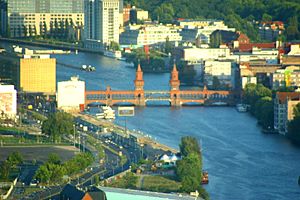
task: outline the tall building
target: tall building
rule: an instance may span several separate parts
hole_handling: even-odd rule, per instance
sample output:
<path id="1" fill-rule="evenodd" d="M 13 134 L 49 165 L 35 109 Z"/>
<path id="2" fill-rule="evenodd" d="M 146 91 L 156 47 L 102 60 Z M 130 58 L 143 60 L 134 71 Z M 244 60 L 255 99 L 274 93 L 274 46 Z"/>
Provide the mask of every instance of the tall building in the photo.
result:
<path id="1" fill-rule="evenodd" d="M 66 112 L 76 112 L 80 111 L 80 105 L 84 105 L 85 103 L 85 82 L 79 80 L 79 77 L 71 77 L 71 80 L 67 81 L 58 82 L 57 99 L 57 104 L 58 109 L 62 109 Z"/>
<path id="2" fill-rule="evenodd" d="M 284 69 L 280 69 L 275 71 L 271 76 L 271 81 L 272 89 L 276 90 L 280 88 L 281 87 L 300 87 L 300 67 L 294 66 L 289 66 Z"/>
<path id="3" fill-rule="evenodd" d="M 300 104 L 300 92 L 276 92 L 276 97 L 274 101 L 274 129 L 278 131 L 279 133 L 284 135 L 287 133 L 288 129 L 288 122 L 292 120 L 294 117 L 294 108 L 299 102 Z"/>
<path id="4" fill-rule="evenodd" d="M 32 93 L 41 93 L 45 94 L 54 95 L 56 91 L 56 59 L 52 58 L 48 55 L 25 55 L 20 61 L 20 89 L 25 92 Z"/>
<path id="5" fill-rule="evenodd" d="M 9 29 L 4 31 L 11 37 L 18 37 L 29 36 L 42 35 L 47 33 L 54 32 L 53 29 L 60 29 L 68 27 L 71 27 L 76 29 L 83 26 L 84 22 L 83 4 L 83 0 L 4 0 L 8 3 L 1 3 L 0 5 L 1 27 L 6 21 Z"/>
<path id="6" fill-rule="evenodd" d="M 111 42 L 115 42 L 119 43 L 119 14 L 120 4 L 119 0 L 84 0 L 85 23 L 85 40 L 92 40 L 100 42 L 102 45 L 106 46 L 110 45 Z"/>
<path id="7" fill-rule="evenodd" d="M 17 93 L 14 87 L 14 85 L 1 85 L 0 83 L 0 118 L 9 118 L 13 119 L 16 117 L 17 111 Z"/>
<path id="8" fill-rule="evenodd" d="M 120 44 L 123 46 L 137 47 L 141 47 L 145 45 L 150 45 L 154 44 L 165 43 L 167 39 L 171 42 L 173 43 L 181 41 L 182 37 L 180 35 L 178 30 L 175 26 L 157 25 L 130 25 L 126 27 L 124 32 L 120 34 Z"/>
<path id="9" fill-rule="evenodd" d="M 8 21 L 7 16 L 8 18 L 7 13 L 7 4 L 6 0 L 0 0 L 0 36 L 7 36 L 7 27 L 8 27 L 7 25 Z"/>

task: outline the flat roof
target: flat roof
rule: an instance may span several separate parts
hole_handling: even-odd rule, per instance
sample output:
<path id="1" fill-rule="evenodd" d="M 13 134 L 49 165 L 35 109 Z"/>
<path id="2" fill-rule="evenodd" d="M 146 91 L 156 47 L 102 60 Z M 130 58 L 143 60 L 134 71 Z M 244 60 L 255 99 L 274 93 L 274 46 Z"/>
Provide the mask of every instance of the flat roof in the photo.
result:
<path id="1" fill-rule="evenodd" d="M 175 200 L 193 200 L 196 198 L 191 196 L 185 195 L 180 195 L 175 193 L 173 194 L 167 193 L 163 193 L 144 191 L 138 190 L 122 189 L 118 188 L 102 187 L 98 187 L 106 193 L 107 199 L 112 200 L 121 200 L 119 199 L 126 200 Z M 201 200 L 203 198 L 198 197 L 197 199 Z"/>

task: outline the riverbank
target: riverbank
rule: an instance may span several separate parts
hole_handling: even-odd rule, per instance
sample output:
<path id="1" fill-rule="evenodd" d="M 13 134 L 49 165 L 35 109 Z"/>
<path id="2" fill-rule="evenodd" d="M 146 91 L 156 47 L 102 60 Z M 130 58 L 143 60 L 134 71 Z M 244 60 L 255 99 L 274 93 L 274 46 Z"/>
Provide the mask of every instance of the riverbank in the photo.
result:
<path id="1" fill-rule="evenodd" d="M 140 145 L 148 145 L 152 147 L 154 149 L 159 149 L 165 151 L 169 151 L 173 153 L 177 153 L 179 151 L 166 145 L 160 143 L 152 139 L 151 136 L 145 135 L 142 132 L 138 131 L 127 130 L 129 129 L 126 130 L 127 133 L 136 137 L 139 144 Z M 118 125 L 112 122 L 99 119 L 96 118 L 90 115 L 77 114 L 73 114 L 74 117 L 79 117 L 84 120 L 94 125 L 99 126 L 100 126 L 107 129 L 108 131 L 115 132 L 118 134 L 125 135 L 125 127 Z"/>
<path id="2" fill-rule="evenodd" d="M 53 49 L 53 48 L 63 50 L 80 51 L 85 52 L 94 53 L 98 54 L 103 55 L 103 52 L 82 47 L 80 47 L 75 44 L 71 45 L 71 44 L 68 45 L 67 43 L 61 44 L 54 44 L 39 42 L 35 41 L 31 41 L 19 39 L 1 38 L 0 37 L 0 41 L 1 41 L 14 44 L 15 45 L 17 44 L 34 46 L 38 47 L 42 47 L 46 48 Z"/>

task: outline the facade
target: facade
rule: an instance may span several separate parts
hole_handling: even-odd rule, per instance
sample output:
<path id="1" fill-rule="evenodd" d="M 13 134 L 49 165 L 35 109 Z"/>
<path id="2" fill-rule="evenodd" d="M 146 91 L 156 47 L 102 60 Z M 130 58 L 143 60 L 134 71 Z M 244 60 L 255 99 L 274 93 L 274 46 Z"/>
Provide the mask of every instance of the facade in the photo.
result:
<path id="1" fill-rule="evenodd" d="M 280 88 L 281 87 L 300 87 L 300 67 L 291 66 L 284 69 L 280 69 L 273 73 L 271 77 L 271 81 L 272 89 L 274 89 L 275 90 Z"/>
<path id="2" fill-rule="evenodd" d="M 0 83 L 0 118 L 6 118 L 13 119 L 16 117 L 17 111 L 17 92 L 14 87 L 14 85 L 1 85 Z"/>
<path id="3" fill-rule="evenodd" d="M 226 47 L 227 48 L 187 48 L 183 49 L 183 60 L 186 61 L 196 61 L 214 59 L 225 58 L 229 58 L 230 54 L 230 49 Z"/>
<path id="4" fill-rule="evenodd" d="M 78 77 L 71 77 L 71 80 L 67 81 L 58 82 L 57 95 L 57 105 L 58 109 L 62 109 L 66 112 L 79 112 L 80 110 L 80 105 L 84 105 L 85 101 L 85 83 L 84 81 L 80 81 Z"/>
<path id="5" fill-rule="evenodd" d="M 7 10 L 0 12 L 5 14 L 7 18 L 7 23 L 9 28 L 8 32 L 11 37 L 21 37 L 28 36 L 43 35 L 49 33 L 54 29 L 66 28 L 67 26 L 76 29 L 78 29 L 84 25 L 83 2 L 80 0 L 63 0 L 65 1 L 57 0 L 7 0 Z M 1 19 L 6 20 L 2 16 Z"/>
<path id="6" fill-rule="evenodd" d="M 125 47 L 126 46 L 141 47 L 145 45 L 150 45 L 162 43 L 166 42 L 167 38 L 171 42 L 177 42 L 181 41 L 182 37 L 181 37 L 177 28 L 173 26 L 157 25 L 129 25 L 125 30 L 120 36 L 120 44 Z"/>
<path id="7" fill-rule="evenodd" d="M 300 93 L 298 92 L 276 92 L 276 97 L 274 101 L 274 129 L 279 132 L 279 133 L 284 135 L 287 133 L 288 129 L 288 122 L 294 118 L 294 115 L 293 110 L 295 106 L 299 103 L 300 103 Z"/>
<path id="8" fill-rule="evenodd" d="M 221 84 L 223 85 L 232 86 L 232 82 L 231 78 L 232 72 L 232 63 L 227 61 L 207 61 L 205 62 L 204 71 L 204 78 L 205 82 L 208 86 L 212 86 L 213 84 L 213 77 L 217 77 Z"/>
<path id="9" fill-rule="evenodd" d="M 273 21 L 275 22 L 269 21 L 271 22 L 263 22 L 259 25 L 258 29 L 259 28 L 258 32 L 259 32 L 261 39 L 266 40 L 274 40 L 278 38 L 278 36 L 282 34 L 284 30 L 284 23 L 280 21 Z"/>
<path id="10" fill-rule="evenodd" d="M 31 93 L 42 93 L 51 95 L 55 94 L 56 90 L 56 59 L 52 58 L 48 55 L 24 55 L 24 58 L 20 58 L 20 87 L 21 91 Z"/>
<path id="11" fill-rule="evenodd" d="M 93 40 L 101 42 L 104 46 L 108 46 L 111 42 L 115 42 L 119 43 L 119 26 L 120 24 L 119 19 L 120 11 L 119 13 L 120 5 L 119 0 L 84 0 L 85 26 L 85 40 Z"/>
<path id="12" fill-rule="evenodd" d="M 0 0 L 0 36 L 7 36 L 7 30 L 8 24 L 7 26 L 8 21 L 7 8 L 7 3 L 6 1 L 2 1 Z"/>
<path id="13" fill-rule="evenodd" d="M 139 8 L 137 8 L 134 6 L 133 6 L 130 11 L 130 23 L 133 24 L 138 24 L 139 21 L 148 20 L 149 18 L 149 16 L 148 11 L 143 10 Z"/>
<path id="14" fill-rule="evenodd" d="M 241 82 L 242 88 L 243 90 L 246 86 L 246 85 L 250 83 L 257 84 L 257 77 L 253 76 L 250 76 L 246 77 L 248 76 L 245 76 L 241 77 Z"/>
<path id="15" fill-rule="evenodd" d="M 233 28 L 229 28 L 229 27 L 225 25 L 223 21 L 211 21 L 210 23 L 206 24 L 204 25 L 206 26 L 187 26 L 187 25 L 183 27 L 180 34 L 181 34 L 183 42 L 184 41 L 194 41 L 197 39 L 199 39 L 200 43 L 210 44 L 210 37 L 213 32 L 219 30 L 235 32 L 235 29 Z"/>

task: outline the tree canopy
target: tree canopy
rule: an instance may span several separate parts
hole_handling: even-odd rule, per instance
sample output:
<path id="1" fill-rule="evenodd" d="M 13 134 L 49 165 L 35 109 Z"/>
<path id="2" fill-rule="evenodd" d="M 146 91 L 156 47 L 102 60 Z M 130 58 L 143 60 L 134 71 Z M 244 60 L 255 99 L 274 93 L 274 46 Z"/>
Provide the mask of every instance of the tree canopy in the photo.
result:
<path id="1" fill-rule="evenodd" d="M 44 121 L 42 125 L 42 132 L 49 136 L 53 139 L 54 142 L 60 142 L 63 135 L 67 135 L 72 133 L 73 131 L 73 118 L 70 114 L 62 112 L 57 112 L 57 113 L 50 115 L 47 120 Z"/>
<path id="2" fill-rule="evenodd" d="M 294 119 L 289 122 L 288 127 L 288 137 L 294 141 L 300 144 L 300 103 L 296 105 L 294 109 Z"/>
<path id="3" fill-rule="evenodd" d="M 260 21 L 267 21 L 271 20 L 278 21 L 284 21 L 287 25 L 287 31 L 288 39 L 294 40 L 295 39 L 300 39 L 299 29 L 300 5 L 298 0 L 236 0 L 209 0 L 211 1 L 203 0 L 147 0 L 124 0 L 125 4 L 129 4 L 137 6 L 149 11 L 152 19 L 157 20 L 158 18 L 160 22 L 171 22 L 169 21 L 176 18 L 199 19 L 222 19 L 229 25 L 245 33 L 253 40 L 259 40 L 257 29 L 254 26 L 253 20 Z"/>

